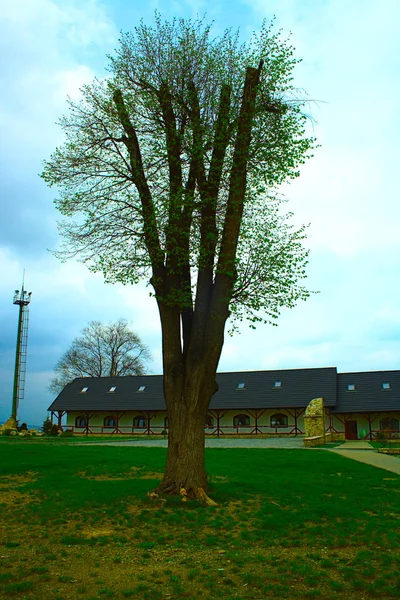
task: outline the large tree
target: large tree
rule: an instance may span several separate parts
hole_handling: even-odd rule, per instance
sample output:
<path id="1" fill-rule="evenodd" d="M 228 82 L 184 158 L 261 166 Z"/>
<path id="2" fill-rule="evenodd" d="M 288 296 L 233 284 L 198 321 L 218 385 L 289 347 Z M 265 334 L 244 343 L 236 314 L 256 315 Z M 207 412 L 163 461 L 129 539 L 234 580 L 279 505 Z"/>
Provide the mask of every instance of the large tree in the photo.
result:
<path id="1" fill-rule="evenodd" d="M 212 37 L 210 27 L 201 20 L 164 22 L 156 15 L 155 26 L 138 25 L 133 32 L 122 35 L 115 57 L 110 57 L 109 76 L 82 87 L 82 100 L 70 103 L 69 112 L 60 122 L 67 138 L 46 163 L 43 177 L 49 185 L 58 187 L 60 195 L 55 205 L 67 219 L 60 227 L 65 241 L 60 257 L 79 256 L 93 270 L 103 272 L 106 281 L 133 284 L 144 277 L 152 286 L 159 311 L 162 333 L 164 388 L 169 424 L 168 452 L 164 478 L 156 493 L 175 493 L 209 502 L 204 456 L 204 421 L 210 401 L 217 388 L 215 375 L 222 350 L 227 317 L 273 322 L 282 306 L 291 307 L 310 294 L 299 282 L 304 277 L 308 251 L 303 250 L 304 227 L 296 231 L 282 212 L 276 188 L 287 179 L 296 177 L 315 140 L 305 135 L 306 120 L 292 84 L 292 72 L 296 62 L 291 45 L 265 23 L 246 45 L 240 42 L 238 33 L 225 32 L 221 37 Z"/>
<path id="2" fill-rule="evenodd" d="M 146 363 L 150 358 L 150 352 L 138 335 L 129 329 L 128 323 L 121 319 L 119 321 L 105 325 L 98 321 L 92 321 L 82 331 L 81 335 L 74 339 L 70 347 L 61 357 L 55 367 L 55 375 L 49 384 L 49 390 L 58 394 L 66 385 L 77 377 L 109 377 L 131 375 L 143 375 L 146 370 Z"/>

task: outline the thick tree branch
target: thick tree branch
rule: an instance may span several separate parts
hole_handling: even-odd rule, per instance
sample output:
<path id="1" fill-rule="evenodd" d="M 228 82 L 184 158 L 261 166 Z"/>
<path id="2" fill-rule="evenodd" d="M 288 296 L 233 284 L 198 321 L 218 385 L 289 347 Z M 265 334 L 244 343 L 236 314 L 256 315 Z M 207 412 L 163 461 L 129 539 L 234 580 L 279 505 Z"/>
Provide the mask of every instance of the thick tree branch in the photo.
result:
<path id="1" fill-rule="evenodd" d="M 182 249 L 181 288 L 187 300 L 181 311 L 183 346 L 183 353 L 186 357 L 192 331 L 193 317 L 193 304 L 191 284 L 190 257 L 190 235 L 194 206 L 194 199 L 196 184 L 196 163 L 193 156 L 190 165 L 189 173 L 185 188 L 184 199 L 184 203 L 181 217 L 182 229 L 186 234 L 182 239 Z"/>
<path id="2" fill-rule="evenodd" d="M 168 223 L 166 233 L 166 239 L 167 265 L 176 273 L 178 268 L 177 251 L 180 246 L 180 240 L 181 232 L 178 226 L 181 214 L 183 188 L 182 177 L 181 154 L 181 144 L 179 135 L 176 124 L 176 119 L 173 108 L 171 95 L 167 85 L 162 84 L 157 95 L 161 108 L 164 124 L 169 172 L 169 200 Z"/>
<path id="3" fill-rule="evenodd" d="M 219 106 L 215 128 L 213 148 L 208 177 L 206 181 L 203 172 L 204 167 L 200 168 L 198 174 L 198 185 L 202 203 L 200 234 L 200 243 L 197 285 L 195 321 L 195 337 L 203 339 L 205 331 L 206 321 L 209 317 L 209 305 L 211 298 L 216 247 L 218 236 L 216 221 L 216 209 L 225 156 L 229 139 L 229 120 L 230 100 L 231 88 L 225 84 L 221 91 Z M 196 91 L 193 86 L 194 101 L 193 106 L 194 119 L 200 122 L 200 111 Z M 198 132 L 196 143 L 202 148 L 202 142 L 200 128 L 196 127 Z"/>
<path id="4" fill-rule="evenodd" d="M 129 153 L 132 172 L 133 180 L 138 190 L 142 205 L 143 215 L 143 224 L 146 243 L 150 258 L 155 278 L 155 282 L 159 280 L 163 269 L 163 254 L 160 243 L 157 226 L 157 222 L 151 193 L 145 176 L 142 158 L 139 144 L 135 130 L 130 120 L 121 91 L 117 88 L 114 92 L 113 97 L 117 110 L 120 121 L 125 133 L 123 139 Z"/>
<path id="5" fill-rule="evenodd" d="M 164 83 L 159 91 L 158 96 L 162 112 L 165 129 L 166 143 L 169 170 L 170 190 L 170 202 L 173 207 L 178 210 L 180 209 L 183 188 L 182 181 L 181 154 L 181 146 L 180 137 L 176 125 L 176 119 L 173 108 L 171 95 L 167 86 Z"/>
<path id="6" fill-rule="evenodd" d="M 189 243 L 195 185 L 195 179 L 191 162 L 188 181 L 184 191 L 183 186 L 181 156 L 181 141 L 183 132 L 177 130 L 176 117 L 174 113 L 171 95 L 167 85 L 163 84 L 157 95 L 160 104 L 164 122 L 168 157 L 170 198 L 169 203 L 168 224 L 166 230 L 167 269 L 168 275 L 167 283 L 168 287 L 167 294 L 169 295 L 170 289 L 179 290 L 178 297 L 173 302 L 179 306 L 182 324 L 183 343 L 185 347 L 191 331 L 192 313 L 192 302 L 190 268 L 190 250 Z"/>
<path id="7" fill-rule="evenodd" d="M 215 287 L 214 309 L 217 310 L 218 303 L 229 302 L 235 280 L 235 263 L 236 253 L 242 219 L 247 175 L 246 171 L 251 140 L 251 135 L 257 90 L 264 61 L 260 61 L 258 69 L 252 68 L 247 68 L 234 152 L 231 173 L 228 199 L 218 263 Z"/>
<path id="8" fill-rule="evenodd" d="M 216 199 L 218 194 L 221 182 L 224 161 L 229 140 L 230 128 L 229 116 L 231 99 L 231 88 L 227 85 L 223 85 L 221 91 L 218 113 L 215 130 L 213 149 L 207 184 L 208 193 L 211 197 Z"/>

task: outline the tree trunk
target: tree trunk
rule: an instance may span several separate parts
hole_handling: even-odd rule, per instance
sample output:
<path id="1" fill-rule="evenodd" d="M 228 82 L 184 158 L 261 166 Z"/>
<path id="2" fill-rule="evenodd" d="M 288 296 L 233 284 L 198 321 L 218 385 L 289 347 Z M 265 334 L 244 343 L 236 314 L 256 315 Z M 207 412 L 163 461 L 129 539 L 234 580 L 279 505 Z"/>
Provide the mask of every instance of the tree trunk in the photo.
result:
<path id="1" fill-rule="evenodd" d="M 206 415 L 210 401 L 217 388 L 214 369 L 213 373 L 191 373 L 186 376 L 173 377 L 174 381 L 170 382 L 171 376 L 164 376 L 164 391 L 167 405 L 168 425 L 168 451 L 163 480 L 157 489 L 148 495 L 154 498 L 164 494 L 180 495 L 183 501 L 190 499 L 197 499 L 207 505 L 216 505 L 207 495 L 208 486 L 205 468 L 205 436 L 204 431 Z M 183 391 L 177 398 L 177 387 Z M 170 390 L 170 383 L 173 383 L 174 390 Z"/>
<path id="2" fill-rule="evenodd" d="M 180 493 L 183 488 L 186 496 L 195 497 L 197 488 L 206 489 L 207 485 L 204 463 L 204 430 L 205 416 L 204 411 L 193 412 L 192 408 L 185 398 L 183 401 L 169 406 L 168 413 L 168 424 L 169 428 L 168 443 L 168 452 L 163 481 L 160 487 L 171 493 Z"/>

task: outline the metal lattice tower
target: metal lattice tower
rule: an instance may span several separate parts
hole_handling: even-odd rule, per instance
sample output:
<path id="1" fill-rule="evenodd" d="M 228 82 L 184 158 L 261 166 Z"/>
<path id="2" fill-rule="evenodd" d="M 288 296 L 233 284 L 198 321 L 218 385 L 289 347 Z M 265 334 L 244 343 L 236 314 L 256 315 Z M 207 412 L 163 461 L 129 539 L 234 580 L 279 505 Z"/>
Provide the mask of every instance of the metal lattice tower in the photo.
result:
<path id="1" fill-rule="evenodd" d="M 16 420 L 18 411 L 19 403 L 23 398 L 25 389 L 26 367 L 28 332 L 29 314 L 29 310 L 28 306 L 31 300 L 32 292 L 29 293 L 24 290 L 24 284 L 22 284 L 22 291 L 16 290 L 14 294 L 13 303 L 19 306 L 19 312 L 17 336 L 16 355 L 15 362 L 14 383 L 12 409 L 12 418 Z"/>

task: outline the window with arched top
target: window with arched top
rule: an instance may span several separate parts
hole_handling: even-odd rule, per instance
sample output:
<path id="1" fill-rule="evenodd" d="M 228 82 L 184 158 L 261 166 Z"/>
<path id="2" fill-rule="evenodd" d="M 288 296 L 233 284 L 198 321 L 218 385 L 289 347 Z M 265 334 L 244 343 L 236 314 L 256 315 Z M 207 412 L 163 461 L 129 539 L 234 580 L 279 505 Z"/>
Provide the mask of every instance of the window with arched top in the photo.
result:
<path id="1" fill-rule="evenodd" d="M 75 420 L 75 426 L 81 428 L 86 428 L 87 426 L 87 420 L 85 416 L 79 415 L 81 416 L 77 416 Z"/>
<path id="2" fill-rule="evenodd" d="M 399 423 L 398 419 L 394 418 L 386 417 L 388 418 L 381 419 L 380 422 L 380 430 L 395 431 L 399 431 Z"/>
<path id="3" fill-rule="evenodd" d="M 104 426 L 107 427 L 115 427 L 116 425 L 116 419 L 114 416 L 110 415 L 104 418 Z"/>
<path id="4" fill-rule="evenodd" d="M 205 428 L 213 428 L 214 426 L 214 417 L 210 415 L 206 415 L 205 424 Z"/>
<path id="5" fill-rule="evenodd" d="M 250 416 L 245 414 L 237 414 L 239 415 L 235 415 L 233 419 L 233 423 L 234 427 L 245 426 L 249 426 L 250 424 Z"/>
<path id="6" fill-rule="evenodd" d="M 272 415 L 270 419 L 270 423 L 271 427 L 277 428 L 280 427 L 287 427 L 288 425 L 288 417 L 286 414 L 278 413 L 277 413 Z"/>
<path id="7" fill-rule="evenodd" d="M 142 415 L 137 415 L 139 416 L 134 417 L 133 422 L 133 426 L 136 427 L 146 427 L 147 422 L 146 418 Z"/>

